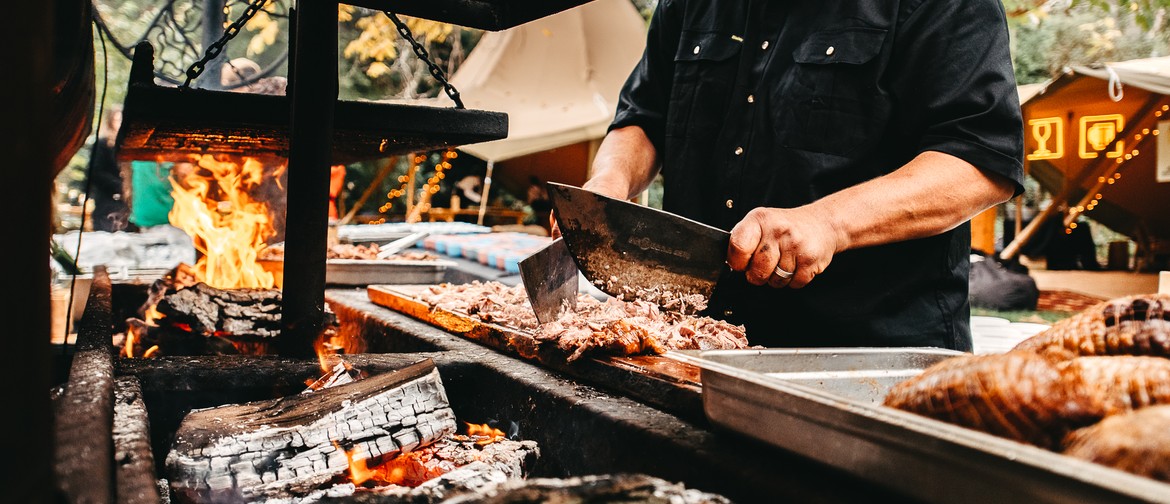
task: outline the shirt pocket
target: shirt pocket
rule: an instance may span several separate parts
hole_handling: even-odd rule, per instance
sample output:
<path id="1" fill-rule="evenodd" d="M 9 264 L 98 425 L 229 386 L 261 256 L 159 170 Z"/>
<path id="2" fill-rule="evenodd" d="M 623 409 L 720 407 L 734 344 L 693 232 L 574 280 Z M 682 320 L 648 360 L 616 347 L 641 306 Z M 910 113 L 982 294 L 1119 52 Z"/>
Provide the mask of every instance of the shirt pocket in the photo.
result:
<path id="1" fill-rule="evenodd" d="M 723 121 L 710 121 L 715 117 L 721 119 L 727 105 L 737 69 L 742 42 L 732 38 L 732 33 L 715 31 L 687 31 L 682 32 L 678 48 L 674 57 L 674 72 L 667 123 L 667 136 L 694 138 L 698 135 L 714 135 Z"/>
<path id="2" fill-rule="evenodd" d="M 847 155 L 862 149 L 870 144 L 888 118 L 888 102 L 880 95 L 878 81 L 881 70 L 881 53 L 887 33 L 885 29 L 865 27 L 833 29 L 812 33 L 793 52 L 792 84 L 781 101 L 791 104 L 779 123 L 787 126 L 786 145 L 803 150 L 838 155 Z"/>

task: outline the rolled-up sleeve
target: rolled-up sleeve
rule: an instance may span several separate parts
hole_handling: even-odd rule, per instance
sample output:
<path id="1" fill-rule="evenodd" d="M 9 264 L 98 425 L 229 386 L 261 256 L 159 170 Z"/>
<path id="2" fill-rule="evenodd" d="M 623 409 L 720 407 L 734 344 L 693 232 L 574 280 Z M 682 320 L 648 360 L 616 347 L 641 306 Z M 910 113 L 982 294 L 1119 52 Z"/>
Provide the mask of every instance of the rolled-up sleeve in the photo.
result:
<path id="1" fill-rule="evenodd" d="M 895 77 L 893 91 L 919 139 L 918 150 L 943 152 L 962 159 L 987 173 L 997 174 L 1013 181 L 1017 195 L 1023 191 L 1023 123 L 1010 52 L 1009 33 L 1003 8 L 1000 0 L 923 0 L 914 5 L 899 32 L 901 36 L 896 43 L 892 70 Z"/>
<path id="2" fill-rule="evenodd" d="M 674 0 L 660 0 L 651 19 L 647 33 L 646 46 L 642 56 L 621 89 L 614 119 L 609 126 L 609 130 L 634 125 L 641 127 L 658 150 L 662 151 L 665 138 L 665 124 L 673 77 L 675 47 L 678 43 L 679 25 Z"/>

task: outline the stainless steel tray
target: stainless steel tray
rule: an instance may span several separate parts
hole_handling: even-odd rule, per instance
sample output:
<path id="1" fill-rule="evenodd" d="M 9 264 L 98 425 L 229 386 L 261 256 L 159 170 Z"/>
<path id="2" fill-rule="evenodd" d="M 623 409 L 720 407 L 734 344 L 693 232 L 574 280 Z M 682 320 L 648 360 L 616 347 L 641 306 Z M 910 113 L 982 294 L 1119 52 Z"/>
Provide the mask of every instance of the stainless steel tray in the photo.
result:
<path id="1" fill-rule="evenodd" d="M 957 352 L 920 348 L 827 348 L 805 349 L 724 350 L 700 352 L 670 352 L 673 357 L 700 366 L 705 414 L 714 425 L 814 459 L 927 502 L 985 503 L 990 502 L 1068 503 L 1099 502 L 1170 502 L 1170 485 L 1021 443 L 883 406 L 880 401 L 890 386 Z"/>
<path id="2" fill-rule="evenodd" d="M 378 284 L 436 284 L 442 282 L 447 269 L 458 266 L 454 261 L 441 259 L 435 260 L 379 260 L 349 259 L 328 259 L 326 263 L 326 284 L 332 286 L 364 286 Z M 262 267 L 277 276 L 278 284 L 282 283 L 283 261 L 272 261 L 260 260 Z"/>

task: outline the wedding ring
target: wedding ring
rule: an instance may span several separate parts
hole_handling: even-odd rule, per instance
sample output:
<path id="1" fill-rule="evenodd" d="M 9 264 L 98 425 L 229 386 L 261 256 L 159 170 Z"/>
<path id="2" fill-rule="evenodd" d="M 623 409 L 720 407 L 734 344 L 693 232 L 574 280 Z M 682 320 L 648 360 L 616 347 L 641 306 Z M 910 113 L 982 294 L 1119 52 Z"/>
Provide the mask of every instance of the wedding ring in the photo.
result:
<path id="1" fill-rule="evenodd" d="M 782 280 L 787 280 L 793 277 L 794 273 L 785 270 L 777 266 L 774 271 L 775 275 Z"/>

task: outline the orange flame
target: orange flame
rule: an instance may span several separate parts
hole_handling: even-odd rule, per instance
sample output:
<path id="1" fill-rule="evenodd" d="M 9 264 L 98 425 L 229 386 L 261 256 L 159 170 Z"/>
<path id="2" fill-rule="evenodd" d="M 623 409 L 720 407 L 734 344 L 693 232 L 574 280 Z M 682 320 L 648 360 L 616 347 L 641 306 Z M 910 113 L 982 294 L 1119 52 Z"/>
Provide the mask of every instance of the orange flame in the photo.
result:
<path id="1" fill-rule="evenodd" d="M 171 223 L 191 235 L 201 256 L 195 266 L 197 280 L 216 288 L 272 288 L 275 284 L 274 276 L 257 262 L 257 253 L 267 245 L 266 240 L 276 234 L 267 204 L 253 199 L 250 193 L 264 181 L 265 173 L 264 166 L 254 158 L 245 157 L 241 163 L 217 159 L 211 155 L 195 156 L 199 169 L 183 174 L 173 173 L 171 182 L 174 201 L 169 217 Z"/>
<path id="2" fill-rule="evenodd" d="M 467 426 L 467 436 L 474 438 L 477 445 L 484 445 L 500 441 L 506 437 L 505 433 L 498 429 L 491 427 L 486 424 L 473 424 L 464 422 Z"/>

